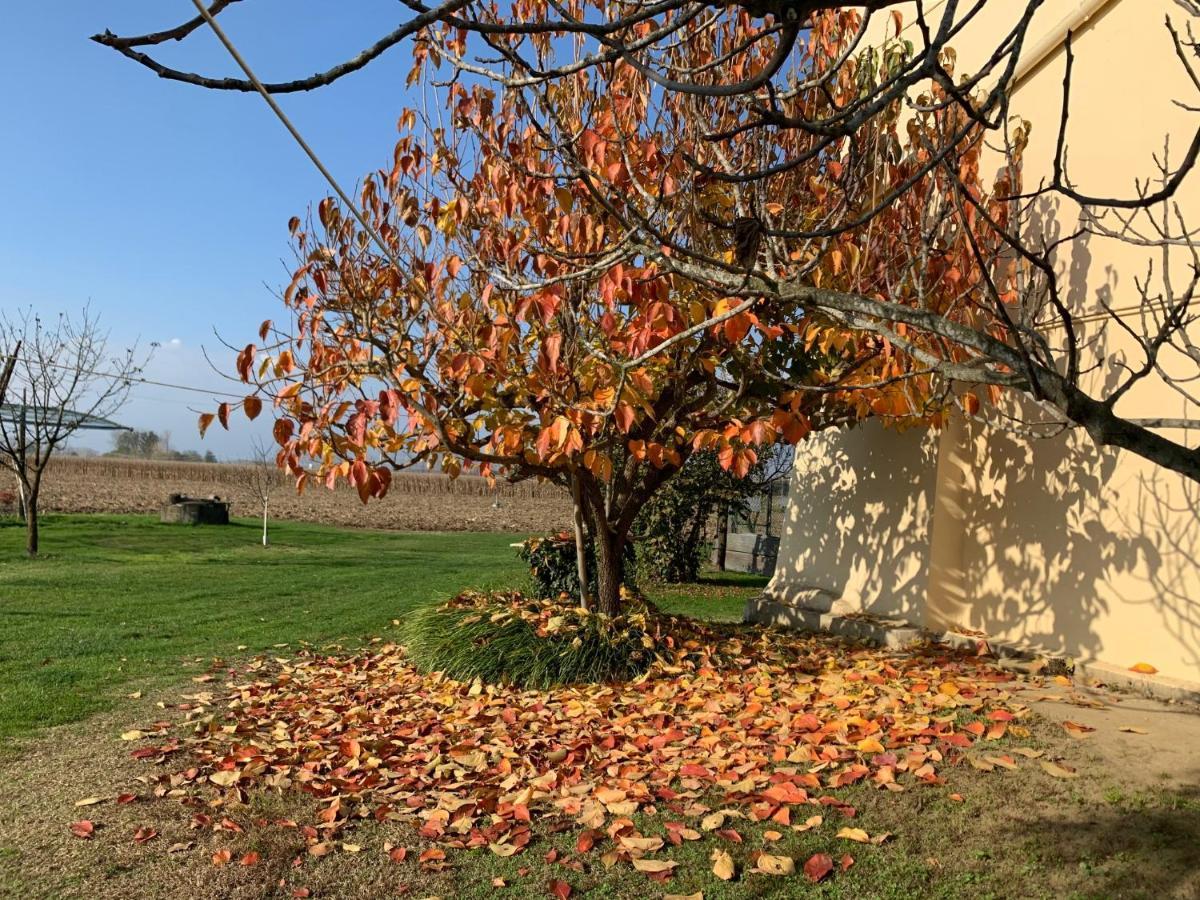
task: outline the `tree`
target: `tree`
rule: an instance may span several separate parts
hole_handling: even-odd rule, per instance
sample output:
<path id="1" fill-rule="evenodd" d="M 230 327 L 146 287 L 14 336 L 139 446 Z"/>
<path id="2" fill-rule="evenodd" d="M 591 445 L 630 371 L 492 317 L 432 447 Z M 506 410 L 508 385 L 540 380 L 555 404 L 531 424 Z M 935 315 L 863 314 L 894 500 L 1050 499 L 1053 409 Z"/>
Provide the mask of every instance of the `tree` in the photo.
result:
<path id="1" fill-rule="evenodd" d="M 676 273 L 671 255 L 625 227 L 632 210 L 651 203 L 685 257 L 713 258 L 748 279 L 759 241 L 720 228 L 720 218 L 760 201 L 717 179 L 695 176 L 686 100 L 655 114 L 642 72 L 628 66 L 587 69 L 556 86 L 552 103 L 535 110 L 520 95 L 452 81 L 442 92 L 446 115 L 437 122 L 407 110 L 391 167 L 366 178 L 355 210 L 330 197 L 318 204 L 315 221 L 291 220 L 299 264 L 283 296 L 292 318 L 283 328 L 268 322 L 238 356 L 238 374 L 256 387 L 242 407 L 254 419 L 268 398 L 278 413 L 274 435 L 301 487 L 314 477 L 301 463 L 311 459 L 325 484 L 347 479 L 365 500 L 385 495 L 393 469 L 429 463 L 452 474 L 476 467 L 487 477 L 544 478 L 568 487 L 597 552 L 597 607 L 608 615 L 619 611 L 623 548 L 639 510 L 696 451 L 712 451 L 722 467 L 743 478 L 766 446 L 801 441 L 810 431 L 877 415 L 911 422 L 934 422 L 945 410 L 928 377 L 904 374 L 903 347 L 792 306 L 746 300 Z M 929 279 L 943 304 L 959 302 L 970 286 L 937 277 L 969 238 L 948 219 L 931 222 L 899 206 L 888 231 L 896 241 L 932 232 L 939 241 L 917 273 L 900 248 L 866 266 L 849 250 L 840 266 L 813 247 L 799 247 L 786 263 L 816 279 L 855 278 L 871 291 L 886 291 L 898 265 L 915 279 Z M 825 195 L 804 172 L 783 181 L 762 208 L 820 217 Z M 564 173 L 561 146 L 577 141 L 587 165 Z M 200 421 L 227 425 L 235 405 L 226 403 Z M 954 353 L 930 344 L 929 353 Z"/>
<path id="2" fill-rule="evenodd" d="M 0 346 L 19 348 L 7 391 L 12 400 L 0 408 L 0 465 L 16 475 L 26 516 L 28 556 L 35 557 L 39 550 L 39 498 L 45 472 L 54 451 L 79 429 L 112 425 L 106 420 L 124 405 L 132 378 L 141 368 L 135 347 L 109 355 L 107 333 L 100 329 L 98 317 L 85 308 L 77 319 L 62 314 L 49 324 L 30 309 L 14 317 L 0 312 Z"/>
<path id="3" fill-rule="evenodd" d="M 613 212 L 609 238 L 630 242 L 657 271 L 691 281 L 698 289 L 740 299 L 747 309 L 787 308 L 874 336 L 898 349 L 890 377 L 929 380 L 932 392 L 956 395 L 969 412 L 1006 390 L 1032 401 L 1043 413 L 1038 425 L 1084 429 L 1098 445 L 1121 448 L 1200 482 L 1200 454 L 1178 429 L 1194 426 L 1188 419 L 1134 417 L 1117 411 L 1123 397 L 1155 380 L 1193 405 L 1200 360 L 1195 334 L 1198 275 L 1168 276 L 1196 254 L 1195 236 L 1171 202 L 1200 157 L 1200 129 L 1175 163 L 1165 152 L 1153 170 L 1130 174 L 1131 196 L 1096 197 L 1072 182 L 1067 164 L 1072 68 L 1068 60 L 1053 176 L 1032 190 L 1020 183 L 1020 156 L 1030 129 L 1010 116 L 1009 101 L 1032 22 L 1045 0 L 1019 0 L 1005 6 L 1009 21 L 973 72 L 957 75 L 952 42 L 989 4 L 947 0 L 935 10 L 918 2 L 912 39 L 900 35 L 902 0 L 867 0 L 854 10 L 826 0 L 746 0 L 732 4 L 671 0 L 643 5 L 526 0 L 514 7 L 469 0 L 449 0 L 435 7 L 411 3 L 412 16 L 361 54 L 313 76 L 265 85 L 269 93 L 316 89 L 358 70 L 409 38 L 412 43 L 414 82 L 450 65 L 456 86 L 486 80 L 501 88 L 504 102 L 553 118 L 558 94 L 600 69 L 637 72 L 626 99 L 646 111 L 645 122 L 626 129 L 619 140 L 635 142 L 666 117 L 687 141 L 688 174 L 674 172 L 676 188 L 701 196 L 711 181 L 730 187 L 737 198 L 713 225 L 741 235 L 747 264 L 739 266 L 694 246 L 658 197 L 629 195 L 627 185 L 596 168 L 592 130 L 539 130 L 562 175 L 584 179 Z M 1138 282 L 1133 313 L 1106 306 L 1098 314 L 1130 340 L 1136 359 L 1108 357 L 1089 342 L 1069 301 L 1061 265 L 1065 248 L 1089 235 L 1129 241 L 1163 257 L 1154 277 Z M 216 78 L 168 67 L 145 52 L 168 39 L 184 39 L 230 4 L 217 0 L 205 14 L 170 30 L 141 36 L 98 35 L 95 39 L 167 78 L 215 89 L 254 91 L 250 79 Z M 1176 53 L 1188 81 L 1200 87 L 1190 24 L 1200 16 L 1197 0 L 1176 0 L 1189 28 L 1167 23 L 1165 50 Z M 1002 189 L 985 198 L 976 187 L 985 139 L 999 146 Z M 936 273 L 923 263 L 948 228 L 970 236 Z M 1075 223 L 1063 237 L 1048 235 L 1039 220 L 1047 204 L 1063 206 Z M 825 196 L 819 209 L 777 202 L 796 181 Z M 863 277 L 882 254 L 892 275 L 883 291 Z M 946 303 L 945 279 L 970 287 L 969 301 Z M 931 227 L 892 233 L 898 219 L 919 216 Z M 870 45 L 890 11 L 893 40 Z M 915 281 L 902 277 L 902 259 L 923 264 Z"/>
<path id="4" fill-rule="evenodd" d="M 252 455 L 248 463 L 239 467 L 236 475 L 238 482 L 248 491 L 261 508 L 262 522 L 262 544 L 264 548 L 269 546 L 268 535 L 268 510 L 271 493 L 279 473 L 273 456 L 259 440 L 255 439 L 252 444 Z"/>
<path id="5" fill-rule="evenodd" d="M 131 457 L 152 458 L 162 449 L 164 442 L 155 431 L 131 430 L 118 432 L 113 436 L 113 452 L 118 455 Z"/>

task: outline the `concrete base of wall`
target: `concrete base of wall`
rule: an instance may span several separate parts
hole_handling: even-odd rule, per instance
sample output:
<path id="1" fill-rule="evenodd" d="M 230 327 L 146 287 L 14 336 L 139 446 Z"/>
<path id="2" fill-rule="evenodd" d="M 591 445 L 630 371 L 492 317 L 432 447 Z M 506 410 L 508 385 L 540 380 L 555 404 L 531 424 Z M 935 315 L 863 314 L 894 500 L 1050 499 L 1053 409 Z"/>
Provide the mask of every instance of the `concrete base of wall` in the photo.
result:
<path id="1" fill-rule="evenodd" d="M 826 633 L 852 642 L 865 643 L 899 650 L 926 642 L 938 643 L 966 651 L 974 651 L 983 638 L 951 631 L 936 632 L 921 628 L 901 619 L 851 613 L 845 614 L 830 612 L 824 597 L 819 599 L 815 608 L 782 601 L 765 595 L 747 599 L 743 622 L 789 628 L 812 633 Z M 1101 662 L 1077 662 L 1074 666 L 1074 678 L 1100 684 L 1167 702 L 1200 705 L 1200 684 L 1159 675 L 1140 674 Z M 1031 651 L 1018 645 L 988 640 L 988 650 L 997 657 L 1001 667 L 1032 673 L 1044 669 L 1047 661 Z"/>

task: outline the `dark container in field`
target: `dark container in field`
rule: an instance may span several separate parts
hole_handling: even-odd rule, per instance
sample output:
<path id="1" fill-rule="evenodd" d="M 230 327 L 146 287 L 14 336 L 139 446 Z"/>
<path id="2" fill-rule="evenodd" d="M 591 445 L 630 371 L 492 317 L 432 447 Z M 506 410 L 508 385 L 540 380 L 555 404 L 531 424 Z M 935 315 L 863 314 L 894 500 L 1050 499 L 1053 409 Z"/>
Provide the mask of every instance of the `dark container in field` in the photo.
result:
<path id="1" fill-rule="evenodd" d="M 229 511 L 230 503 L 215 496 L 207 498 L 192 498 L 179 494 L 170 494 L 166 504 L 160 508 L 160 521 L 165 524 L 216 525 L 229 525 Z"/>

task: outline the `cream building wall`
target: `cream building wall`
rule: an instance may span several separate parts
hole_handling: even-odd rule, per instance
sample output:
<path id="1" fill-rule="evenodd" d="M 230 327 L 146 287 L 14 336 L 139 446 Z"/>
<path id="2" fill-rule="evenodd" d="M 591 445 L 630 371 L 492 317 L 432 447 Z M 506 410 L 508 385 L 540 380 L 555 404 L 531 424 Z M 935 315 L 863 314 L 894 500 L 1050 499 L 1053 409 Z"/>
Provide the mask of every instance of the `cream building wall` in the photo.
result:
<path id="1" fill-rule="evenodd" d="M 787 523 L 769 596 L 779 602 L 900 617 L 927 627 L 967 629 L 1082 661 L 1100 661 L 1122 668 L 1147 661 L 1165 675 L 1200 684 L 1200 487 L 1121 451 L 1098 451 L 1084 433 L 1039 439 L 961 419 L 938 433 L 888 433 L 876 423 L 820 436 L 798 453 Z M 1027 186 L 1051 172 L 1066 62 L 1061 43 L 1068 25 L 1076 26 L 1074 92 L 1069 135 L 1069 172 L 1081 191 L 1129 197 L 1134 177 L 1152 174 L 1154 153 L 1181 157 L 1200 121 L 1172 101 L 1200 102 L 1177 59 L 1163 23 L 1168 14 L 1183 26 L 1189 18 L 1172 0 L 1048 0 L 1034 23 L 1012 109 L 1035 125 L 1024 168 Z M 1082 317 L 1091 355 L 1102 362 L 1092 376 L 1095 391 L 1119 376 L 1121 361 L 1137 362 L 1136 346 L 1116 327 L 1103 321 L 1101 301 L 1132 316 L 1139 299 L 1133 280 L 1162 272 L 1158 252 L 1094 237 L 1076 242 L 1062 260 L 1071 304 Z M 1024 4 L 993 0 L 954 45 L 963 72 L 1009 30 Z M 1123 399 L 1118 411 L 1134 417 L 1200 417 L 1200 413 L 1159 380 L 1137 388 Z M 1045 228 L 1052 234 L 1069 234 L 1078 211 L 1058 205 L 1045 209 Z M 1200 228 L 1200 173 L 1195 173 L 1179 196 L 1180 208 Z M 1180 276 L 1188 263 L 1179 253 L 1170 267 Z"/>

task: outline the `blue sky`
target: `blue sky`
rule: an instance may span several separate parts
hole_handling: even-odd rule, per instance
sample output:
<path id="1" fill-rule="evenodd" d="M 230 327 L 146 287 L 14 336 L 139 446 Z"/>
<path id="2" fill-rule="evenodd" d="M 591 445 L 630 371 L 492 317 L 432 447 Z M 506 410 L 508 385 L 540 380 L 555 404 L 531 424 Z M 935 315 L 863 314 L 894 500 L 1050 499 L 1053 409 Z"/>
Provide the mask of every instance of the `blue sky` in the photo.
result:
<path id="1" fill-rule="evenodd" d="M 236 345 L 252 340 L 260 322 L 282 311 L 269 289 L 285 285 L 290 257 L 286 221 L 328 192 L 324 182 L 257 95 L 212 92 L 165 80 L 87 39 L 95 32 L 142 33 L 176 25 L 195 13 L 189 0 L 57 0 L 53 3 L 5 4 L 0 19 L 6 47 L 0 58 L 4 128 L 0 129 L 0 176 L 6 210 L 0 217 L 0 310 L 31 306 L 43 314 L 77 310 L 88 301 L 111 329 L 114 344 L 160 342 L 145 376 L 160 381 L 229 389 L 203 359 L 202 346 L 233 371 L 213 329 Z M 220 21 L 261 78 L 271 80 L 310 74 L 362 49 L 401 20 L 404 8 L 393 0 L 332 3 L 313 0 L 250 0 L 228 7 Z M 397 114 L 406 101 L 404 80 L 412 60 L 403 44 L 364 70 L 318 92 L 280 97 L 281 104 L 344 186 L 390 159 Z M 211 449 L 221 457 L 245 456 L 255 429 L 243 422 L 226 435 L 216 425 L 204 441 L 197 436 L 194 409 L 213 407 L 205 396 L 139 385 L 119 418 L 133 427 L 170 431 L 176 448 Z M 239 74 L 211 34 L 200 30 L 185 42 L 156 48 L 164 63 L 221 75 Z M 111 438 L 94 434 L 77 443 L 107 450 Z"/>

